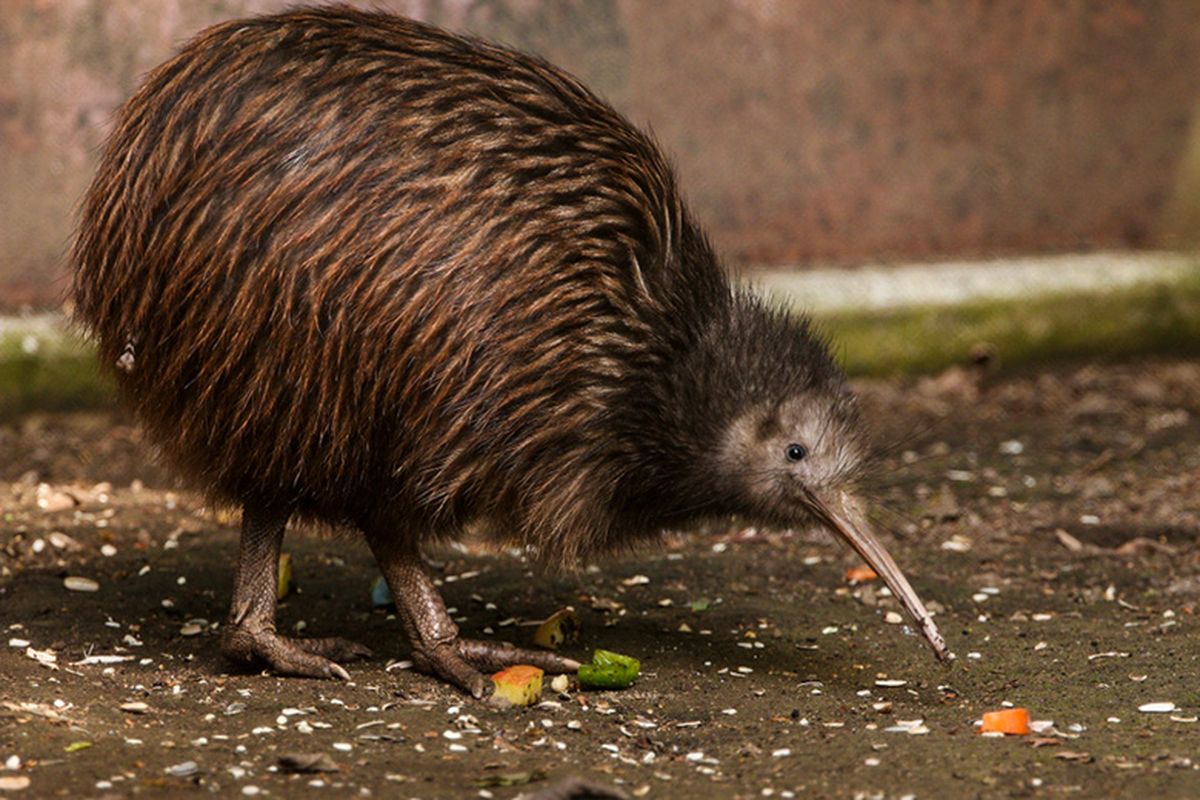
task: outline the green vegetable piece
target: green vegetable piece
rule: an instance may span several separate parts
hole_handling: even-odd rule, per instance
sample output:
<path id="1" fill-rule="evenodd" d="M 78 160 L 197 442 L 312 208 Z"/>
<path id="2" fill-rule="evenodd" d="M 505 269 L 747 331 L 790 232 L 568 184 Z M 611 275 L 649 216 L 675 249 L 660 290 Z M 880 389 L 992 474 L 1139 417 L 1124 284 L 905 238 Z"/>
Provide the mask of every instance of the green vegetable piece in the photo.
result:
<path id="1" fill-rule="evenodd" d="M 577 675 L 581 687 L 597 689 L 621 689 L 628 688 L 634 681 L 636 674 L 628 670 L 613 666 L 601 666 L 593 664 L 585 664 L 580 666 Z"/>
<path id="2" fill-rule="evenodd" d="M 580 685 L 585 688 L 610 689 L 622 689 L 630 687 L 640 673 L 640 662 L 636 659 L 607 650 L 596 650 L 593 655 L 593 663 L 580 666 L 577 675 Z"/>
<path id="3" fill-rule="evenodd" d="M 618 667 L 632 672 L 634 676 L 640 673 L 640 662 L 636 659 L 613 652 L 601 649 L 596 649 L 593 655 L 593 664 L 599 666 L 611 666 Z"/>

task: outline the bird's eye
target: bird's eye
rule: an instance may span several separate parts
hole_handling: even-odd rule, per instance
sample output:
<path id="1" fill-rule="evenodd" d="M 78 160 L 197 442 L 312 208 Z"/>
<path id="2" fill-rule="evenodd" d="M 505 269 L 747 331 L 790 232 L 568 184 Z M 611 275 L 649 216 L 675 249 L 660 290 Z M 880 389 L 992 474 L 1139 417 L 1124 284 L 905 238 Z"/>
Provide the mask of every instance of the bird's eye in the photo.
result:
<path id="1" fill-rule="evenodd" d="M 790 443 L 785 450 L 786 458 L 792 462 L 797 462 L 805 458 L 808 452 L 807 448 L 801 444 L 797 443 Z"/>

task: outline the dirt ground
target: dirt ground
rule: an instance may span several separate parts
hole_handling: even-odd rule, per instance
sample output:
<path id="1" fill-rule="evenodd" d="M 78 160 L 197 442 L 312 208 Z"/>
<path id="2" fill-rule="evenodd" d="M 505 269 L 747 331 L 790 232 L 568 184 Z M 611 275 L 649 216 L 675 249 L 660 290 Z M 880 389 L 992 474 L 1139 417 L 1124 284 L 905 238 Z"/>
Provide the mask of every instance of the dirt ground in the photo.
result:
<path id="1" fill-rule="evenodd" d="M 519 556 L 455 549 L 431 553 L 448 602 L 468 635 L 527 642 L 534 622 L 567 604 L 578 608 L 584 624 L 577 656 L 600 646 L 642 658 L 644 673 L 633 688 L 617 692 L 549 691 L 537 707 L 495 711 L 404 667 L 407 649 L 395 619 L 371 604 L 372 562 L 362 543 L 300 534 L 288 536 L 298 589 L 281 606 L 280 628 L 349 636 L 374 648 L 376 659 L 349 665 L 352 683 L 326 682 L 232 672 L 216 651 L 231 579 L 237 520 L 211 514 L 153 463 L 134 426 L 116 414 L 29 416 L 0 427 L 0 676 L 0 786 L 15 796 L 262 796 L 511 797 L 543 791 L 567 776 L 589 778 L 633 797 L 1200 797 L 1200 668 L 1196 611 L 1200 585 L 1200 363 L 1160 361 L 1125 365 L 1069 365 L 995 377 L 957 370 L 922 381 L 866 383 L 859 386 L 885 449 L 873 494 L 893 553 L 933 608 L 958 661 L 945 670 L 906 625 L 892 623 L 895 602 L 873 582 L 851 584 L 845 574 L 857 561 L 822 532 L 762 532 L 740 526 L 670 536 L 662 549 L 600 563 L 572 576 L 539 576 Z M 995 739 L 975 732 L 982 713 L 1010 704 L 1029 709 L 1037 731 Z M 330 772 L 290 773 L 280 758 L 318 754 Z M 67 577 L 95 580 L 97 592 L 69 591 Z"/>

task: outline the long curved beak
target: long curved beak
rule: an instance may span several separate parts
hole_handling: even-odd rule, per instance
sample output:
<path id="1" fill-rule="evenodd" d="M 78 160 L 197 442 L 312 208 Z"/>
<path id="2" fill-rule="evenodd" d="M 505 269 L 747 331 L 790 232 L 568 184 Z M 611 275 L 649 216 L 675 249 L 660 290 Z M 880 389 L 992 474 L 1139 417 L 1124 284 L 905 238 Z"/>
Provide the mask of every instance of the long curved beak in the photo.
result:
<path id="1" fill-rule="evenodd" d="M 842 537 L 882 579 L 918 626 L 938 659 L 945 663 L 954 659 L 936 625 L 917 594 L 893 559 L 869 528 L 856 500 L 844 491 L 836 495 L 824 497 L 811 493 L 807 496 L 813 512 L 823 523 Z"/>

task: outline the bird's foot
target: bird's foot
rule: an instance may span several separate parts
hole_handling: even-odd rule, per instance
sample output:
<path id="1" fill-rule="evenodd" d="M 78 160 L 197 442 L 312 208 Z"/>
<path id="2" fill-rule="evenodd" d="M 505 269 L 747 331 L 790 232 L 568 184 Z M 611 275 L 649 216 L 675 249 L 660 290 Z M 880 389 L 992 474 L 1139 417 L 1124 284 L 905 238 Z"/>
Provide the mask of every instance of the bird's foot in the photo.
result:
<path id="1" fill-rule="evenodd" d="M 222 653 L 233 662 L 247 665 L 264 664 L 274 672 L 282 675 L 349 680 L 350 676 L 338 662 L 371 657 L 370 649 L 355 642 L 338 637 L 305 639 L 282 636 L 269 629 L 253 630 L 241 625 L 232 625 L 224 629 L 221 642 Z"/>

